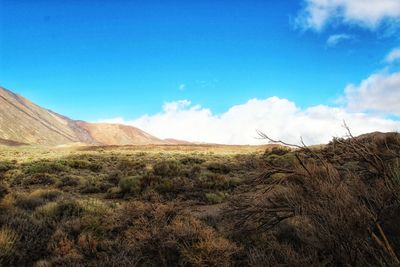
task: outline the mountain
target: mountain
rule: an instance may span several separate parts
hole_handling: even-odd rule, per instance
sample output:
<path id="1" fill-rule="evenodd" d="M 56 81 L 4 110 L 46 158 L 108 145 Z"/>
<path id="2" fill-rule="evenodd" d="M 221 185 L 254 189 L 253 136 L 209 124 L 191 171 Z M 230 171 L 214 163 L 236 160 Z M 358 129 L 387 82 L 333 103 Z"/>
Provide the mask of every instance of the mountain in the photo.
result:
<path id="1" fill-rule="evenodd" d="M 168 142 L 164 141 L 153 136 L 135 127 L 118 124 L 98 123 L 90 123 L 82 121 L 78 121 L 77 125 L 88 132 L 91 137 L 97 142 L 101 144 L 112 145 L 133 145 L 156 144 L 167 144 Z"/>
<path id="2" fill-rule="evenodd" d="M 27 99 L 12 92 L 0 86 L 0 144 L 10 145 L 31 144 L 47 145 L 51 146 L 78 143 L 92 145 L 130 145 L 153 144 L 169 144 L 169 142 L 157 138 L 137 128 L 130 126 L 115 124 L 90 123 L 82 121 L 76 121 L 47 109 L 41 107 L 33 103 Z"/>

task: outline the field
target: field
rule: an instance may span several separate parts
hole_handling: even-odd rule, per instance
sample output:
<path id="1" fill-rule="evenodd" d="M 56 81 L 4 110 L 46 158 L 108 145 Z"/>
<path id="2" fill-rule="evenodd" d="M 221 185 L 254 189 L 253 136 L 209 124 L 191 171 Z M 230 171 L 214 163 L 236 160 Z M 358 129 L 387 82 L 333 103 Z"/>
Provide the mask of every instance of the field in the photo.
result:
<path id="1" fill-rule="evenodd" d="M 397 134 L 361 138 L 335 139 L 327 147 L 290 149 L 280 146 L 224 146 L 202 145 L 50 148 L 32 147 L 0 147 L 0 266 L 275 266 L 395 266 L 399 264 L 400 230 L 398 223 L 400 219 L 400 140 Z"/>

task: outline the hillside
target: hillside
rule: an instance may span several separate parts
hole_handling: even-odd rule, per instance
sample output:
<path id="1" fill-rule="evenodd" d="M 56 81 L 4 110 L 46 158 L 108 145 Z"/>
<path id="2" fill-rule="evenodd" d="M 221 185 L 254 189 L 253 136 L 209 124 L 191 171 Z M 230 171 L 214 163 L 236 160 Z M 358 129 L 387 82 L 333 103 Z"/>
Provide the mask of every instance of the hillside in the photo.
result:
<path id="1" fill-rule="evenodd" d="M 162 140 L 155 137 L 135 127 L 117 124 L 99 123 L 89 123 L 80 121 L 76 124 L 88 132 L 93 139 L 102 144 L 111 145 L 134 145 L 157 144 L 162 144 L 167 143 Z"/>
<path id="2" fill-rule="evenodd" d="M 0 134 L 1 144 L 7 145 L 24 144 L 32 144 L 53 146 L 80 143 L 94 145 L 130 145 L 153 144 L 169 144 L 169 142 L 161 140 L 134 127 L 115 124 L 105 124 L 89 123 L 81 121 L 76 121 L 41 107 L 33 103 L 27 99 L 12 92 L 4 88 L 0 87 Z"/>

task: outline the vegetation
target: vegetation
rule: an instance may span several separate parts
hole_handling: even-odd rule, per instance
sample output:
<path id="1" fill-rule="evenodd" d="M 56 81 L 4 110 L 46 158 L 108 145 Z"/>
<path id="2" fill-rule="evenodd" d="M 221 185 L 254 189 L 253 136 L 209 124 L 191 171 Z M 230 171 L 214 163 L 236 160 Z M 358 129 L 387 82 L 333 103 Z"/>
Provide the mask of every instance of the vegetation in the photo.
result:
<path id="1" fill-rule="evenodd" d="M 399 266 L 400 240 L 400 139 L 399 134 L 386 134 L 344 139 L 334 139 L 330 144 L 317 148 L 300 147 L 295 149 L 281 147 L 269 148 L 193 146 L 101 147 L 71 149 L 15 148 L 1 148 L 0 157 L 0 266 L 371 266 Z"/>

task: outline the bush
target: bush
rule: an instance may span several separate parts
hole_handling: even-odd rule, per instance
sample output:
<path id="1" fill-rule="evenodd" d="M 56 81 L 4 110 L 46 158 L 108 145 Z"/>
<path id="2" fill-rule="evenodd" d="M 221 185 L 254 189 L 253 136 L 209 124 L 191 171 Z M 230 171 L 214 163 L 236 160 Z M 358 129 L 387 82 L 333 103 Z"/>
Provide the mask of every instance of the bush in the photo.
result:
<path id="1" fill-rule="evenodd" d="M 33 210 L 40 206 L 44 204 L 46 202 L 42 198 L 26 196 L 20 196 L 16 198 L 15 202 L 15 206 L 22 209 L 29 210 Z"/>
<path id="2" fill-rule="evenodd" d="M 211 204 L 218 204 L 224 202 L 227 196 L 225 193 L 221 192 L 216 192 L 218 193 L 206 193 L 206 196 L 205 194 L 207 201 Z"/>
<path id="3" fill-rule="evenodd" d="M 64 161 L 64 164 L 72 168 L 77 169 L 88 169 L 94 172 L 96 172 L 102 169 L 102 166 L 99 164 L 91 162 L 87 160 L 71 159 Z"/>
<path id="4" fill-rule="evenodd" d="M 290 152 L 290 149 L 286 147 L 278 146 L 280 147 L 274 147 L 270 150 L 267 150 L 264 155 L 267 157 L 274 155 L 278 156 L 282 156 Z"/>
<path id="5" fill-rule="evenodd" d="M 12 230 L 8 228 L 4 227 L 0 229 L 0 263 L 1 265 L 6 264 L 10 257 L 12 256 L 16 241 L 18 240 L 18 235 Z"/>
<path id="6" fill-rule="evenodd" d="M 0 183 L 0 199 L 1 199 L 6 195 L 7 195 L 9 191 L 8 190 L 8 189 L 5 184 Z"/>
<path id="7" fill-rule="evenodd" d="M 84 208 L 81 207 L 78 202 L 71 200 L 63 200 L 59 202 L 51 202 L 45 205 L 40 207 L 36 210 L 36 214 L 39 218 L 43 218 L 47 221 L 52 222 L 58 222 L 65 219 L 69 219 L 79 217 L 84 215 Z"/>
<path id="8" fill-rule="evenodd" d="M 394 214 L 400 214 L 400 185 L 396 180 L 396 171 L 399 167 L 400 157 L 400 134 L 398 140 L 388 139 L 379 142 L 366 138 L 335 139 L 330 145 L 320 149 L 305 148 L 283 155 L 279 161 L 268 162 L 267 167 L 259 176 L 249 181 L 231 201 L 224 212 L 224 216 L 231 228 L 231 236 L 243 243 L 253 245 L 247 247 L 247 261 L 255 265 L 267 261 L 270 265 L 301 266 L 397 266 L 400 262 L 397 256 L 400 250 L 398 216 Z"/>
<path id="9" fill-rule="evenodd" d="M 45 173 L 36 173 L 22 178 L 22 184 L 26 186 L 27 185 L 51 185 L 55 183 L 56 181 L 53 175 Z"/>
<path id="10" fill-rule="evenodd" d="M 13 249 L 8 253 L 8 257 L 0 257 L 0 261 L 4 261 L 0 265 L 5 266 L 32 266 L 35 261 L 48 257 L 49 253 L 47 249 L 47 245 L 51 234 L 51 230 L 47 224 L 42 221 L 36 219 L 24 212 L 16 211 L 9 211 L 8 216 L 0 218 L 0 223 L 7 229 L 12 229 L 12 236 L 17 234 L 17 238 L 13 237 Z"/>
<path id="11" fill-rule="evenodd" d="M 140 192 L 141 188 L 141 176 L 132 176 L 128 177 L 125 177 L 120 180 L 119 184 L 120 192 L 124 194 L 137 194 Z"/>
<path id="12" fill-rule="evenodd" d="M 63 172 L 68 170 L 67 166 L 64 165 L 58 162 L 44 161 L 37 161 L 39 162 L 34 162 L 29 164 L 24 167 L 24 170 L 25 174 L 30 175 L 38 174 L 51 173 L 56 173 Z"/>
<path id="13" fill-rule="evenodd" d="M 170 177 L 168 178 L 179 176 L 181 173 L 181 169 L 179 164 L 180 163 L 175 160 L 169 160 L 165 161 L 162 161 L 157 163 L 153 166 L 154 172 L 154 174 L 163 177 Z"/>
<path id="14" fill-rule="evenodd" d="M 115 229 L 126 229 L 124 239 L 121 241 L 126 244 L 121 250 L 125 252 L 126 257 L 131 257 L 137 266 L 230 266 L 233 262 L 233 255 L 239 251 L 238 247 L 232 242 L 219 235 L 216 231 L 191 215 L 179 212 L 176 206 L 170 204 L 135 202 L 123 207 L 112 215 L 114 216 L 110 221 L 117 222 L 109 227 L 108 232 L 112 232 Z"/>
<path id="15" fill-rule="evenodd" d="M 198 164 L 201 164 L 205 162 L 205 159 L 204 159 L 197 157 L 191 156 L 193 157 L 185 157 L 179 161 L 181 162 L 181 163 L 185 165 L 190 165 L 190 166 Z"/>
<path id="16" fill-rule="evenodd" d="M 0 161 L 0 173 L 8 171 L 14 168 L 14 164 L 10 162 L 6 161 Z"/>
<path id="17" fill-rule="evenodd" d="M 231 170 L 229 166 L 225 164 L 217 162 L 211 162 L 207 164 L 207 169 L 215 173 L 222 174 L 228 174 Z"/>
<path id="18" fill-rule="evenodd" d="M 56 186 L 59 188 L 68 187 L 66 186 L 74 187 L 78 186 L 80 183 L 80 178 L 76 176 L 69 175 L 67 176 L 62 176 L 57 182 Z"/>
<path id="19" fill-rule="evenodd" d="M 58 190 L 50 189 L 51 190 L 45 189 L 38 189 L 30 193 L 30 197 L 36 197 L 41 198 L 47 201 L 53 201 L 57 199 L 62 193 Z"/>

